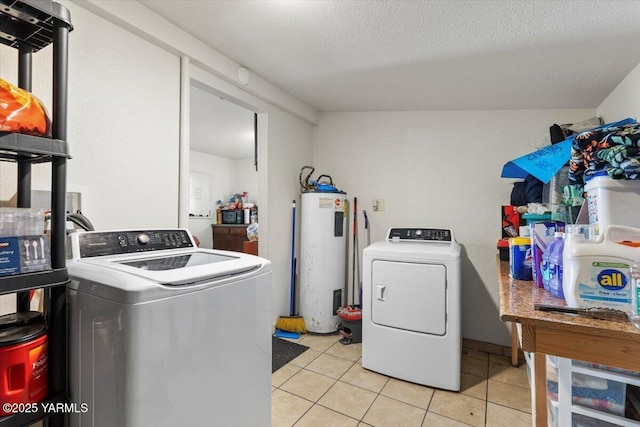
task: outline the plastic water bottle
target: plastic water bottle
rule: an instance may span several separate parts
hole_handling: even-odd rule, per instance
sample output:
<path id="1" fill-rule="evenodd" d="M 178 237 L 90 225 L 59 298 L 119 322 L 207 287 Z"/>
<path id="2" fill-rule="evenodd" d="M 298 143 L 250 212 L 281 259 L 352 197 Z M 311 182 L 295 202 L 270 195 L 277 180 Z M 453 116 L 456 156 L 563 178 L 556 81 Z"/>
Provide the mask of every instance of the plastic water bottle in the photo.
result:
<path id="1" fill-rule="evenodd" d="M 629 318 L 632 325 L 640 330 L 640 308 L 639 303 L 638 293 L 640 289 L 640 263 L 635 263 L 630 267 L 631 287 L 632 298 L 631 309 L 629 314 Z"/>
<path id="2" fill-rule="evenodd" d="M 550 246 L 550 254 L 548 259 L 549 265 L 549 280 L 548 291 L 558 298 L 564 299 L 564 295 L 562 286 L 563 264 L 564 234 L 563 232 L 556 232 L 554 235 L 554 240 Z"/>

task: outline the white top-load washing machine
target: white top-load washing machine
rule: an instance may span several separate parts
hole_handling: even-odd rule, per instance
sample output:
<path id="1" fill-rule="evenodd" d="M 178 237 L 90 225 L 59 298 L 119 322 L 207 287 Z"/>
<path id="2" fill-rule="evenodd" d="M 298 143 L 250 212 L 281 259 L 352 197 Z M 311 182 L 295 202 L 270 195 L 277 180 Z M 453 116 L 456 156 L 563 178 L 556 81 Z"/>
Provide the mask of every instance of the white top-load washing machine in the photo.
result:
<path id="1" fill-rule="evenodd" d="M 247 254 L 197 248 L 189 231 L 181 229 L 159 229 L 76 233 L 71 235 L 72 259 L 66 263 L 72 281 L 68 287 L 70 401 L 85 409 L 70 415 L 71 426 L 115 427 L 180 426 L 271 426 L 271 266 L 269 261 Z"/>
<path id="2" fill-rule="evenodd" d="M 362 366 L 367 369 L 400 379 L 429 386 L 458 391 L 460 386 L 461 344 L 461 307 L 460 278 L 461 248 L 450 229 L 408 228 L 391 228 L 386 240 L 374 243 L 364 249 L 363 256 L 362 357 Z"/>

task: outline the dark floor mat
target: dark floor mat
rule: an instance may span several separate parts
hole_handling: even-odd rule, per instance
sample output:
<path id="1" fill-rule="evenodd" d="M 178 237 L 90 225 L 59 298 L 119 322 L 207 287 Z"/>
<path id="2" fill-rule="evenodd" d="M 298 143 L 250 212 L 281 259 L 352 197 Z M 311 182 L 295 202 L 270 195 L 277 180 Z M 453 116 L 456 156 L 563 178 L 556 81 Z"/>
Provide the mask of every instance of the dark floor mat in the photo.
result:
<path id="1" fill-rule="evenodd" d="M 301 354 L 308 349 L 308 347 L 292 342 L 278 338 L 272 336 L 272 373 L 276 371 L 283 366 Z"/>

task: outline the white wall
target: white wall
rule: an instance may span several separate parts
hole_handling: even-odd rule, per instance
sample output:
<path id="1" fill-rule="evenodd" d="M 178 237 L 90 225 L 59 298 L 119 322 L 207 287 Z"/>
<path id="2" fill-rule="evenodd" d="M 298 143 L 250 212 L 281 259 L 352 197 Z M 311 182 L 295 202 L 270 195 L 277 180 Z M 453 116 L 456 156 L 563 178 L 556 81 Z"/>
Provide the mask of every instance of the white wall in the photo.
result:
<path id="1" fill-rule="evenodd" d="M 263 193 L 268 186 L 267 210 L 263 202 L 259 207 L 259 228 L 261 236 L 265 229 L 269 234 L 268 246 L 265 256 L 262 243 L 259 248 L 260 255 L 269 258 L 273 264 L 273 308 L 274 320 L 279 316 L 289 314 L 290 257 L 291 245 L 291 203 L 293 199 L 300 200 L 300 189 L 298 181 L 299 170 L 304 165 L 310 164 L 312 159 L 312 126 L 279 110 L 273 110 L 268 115 L 268 150 L 262 152 L 268 158 L 259 157 L 259 168 L 264 168 L 266 162 L 268 173 L 268 182 L 260 177 L 259 184 Z M 299 227 L 297 227 L 295 241 L 297 257 L 299 255 Z M 300 224 L 299 211 L 298 209 L 296 223 Z M 259 142 L 261 132 L 259 119 Z"/>
<path id="2" fill-rule="evenodd" d="M 499 301 L 496 262 L 496 243 L 500 236 L 500 205 L 508 204 L 513 180 L 499 178 L 503 164 L 512 159 L 532 151 L 547 139 L 551 124 L 569 122 L 592 117 L 594 110 L 579 110 L 398 112 L 370 112 L 322 113 L 313 134 L 313 162 L 317 174 L 330 174 L 337 186 L 348 193 L 349 200 L 358 197 L 360 249 L 364 246 L 362 210 L 367 210 L 371 223 L 371 241 L 382 240 L 388 228 L 405 226 L 452 228 L 463 249 L 462 280 L 462 303 L 463 337 L 503 345 L 510 345 L 509 329 L 499 319 Z M 373 213 L 372 199 L 385 199 L 385 212 Z"/>
<path id="3" fill-rule="evenodd" d="M 73 158 L 68 163 L 68 182 L 70 187 L 81 186 L 86 190 L 82 197 L 83 212 L 98 229 L 175 226 L 177 222 L 179 94 L 179 58 L 90 13 L 74 4 L 64 3 L 70 10 L 74 27 L 69 39 L 68 141 Z M 51 47 L 34 55 L 34 94 L 46 100 L 50 112 L 51 74 Z M 34 186 L 43 187 L 49 184 L 49 164 L 34 167 Z M 2 76 L 16 82 L 16 78 L 5 75 L 5 69 L 18 60 L 13 51 L 2 56 Z M 15 188 L 12 179 L 2 179 L 2 199 L 8 198 Z"/>
<path id="4" fill-rule="evenodd" d="M 640 65 L 639 63 L 600 105 L 596 110 L 599 115 L 607 122 L 614 122 L 629 117 L 635 118 L 636 120 L 640 119 Z"/>
<path id="5" fill-rule="evenodd" d="M 69 166 L 69 183 L 90 181 L 87 215 L 97 227 L 104 229 L 127 227 L 167 227 L 176 225 L 178 212 L 176 204 L 178 193 L 179 78 L 180 72 L 179 58 L 129 33 L 73 4 L 69 4 L 75 28 L 70 37 L 70 77 L 69 110 L 70 126 L 69 139 L 72 143 L 74 157 Z"/>

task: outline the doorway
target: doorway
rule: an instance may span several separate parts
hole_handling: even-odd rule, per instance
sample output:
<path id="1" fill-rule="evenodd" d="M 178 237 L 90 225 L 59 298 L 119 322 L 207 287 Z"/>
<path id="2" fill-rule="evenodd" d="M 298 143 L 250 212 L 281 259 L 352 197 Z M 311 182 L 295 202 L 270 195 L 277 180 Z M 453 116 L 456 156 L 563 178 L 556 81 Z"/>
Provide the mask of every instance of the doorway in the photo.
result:
<path id="1" fill-rule="evenodd" d="M 191 78 L 189 86 L 189 205 L 188 227 L 194 235 L 198 237 L 201 247 L 212 248 L 214 244 L 212 226 L 221 220 L 216 213 L 217 208 L 238 208 L 233 205 L 238 195 L 244 204 L 243 208 L 253 205 L 257 211 L 259 190 L 257 152 L 257 116 L 254 112 L 236 103 L 230 98 Z M 247 228 L 246 224 L 237 224 L 231 232 L 245 240 L 247 236 L 240 236 L 241 227 Z M 230 226 L 215 228 L 226 232 Z M 249 215 L 250 222 L 252 210 Z"/>

